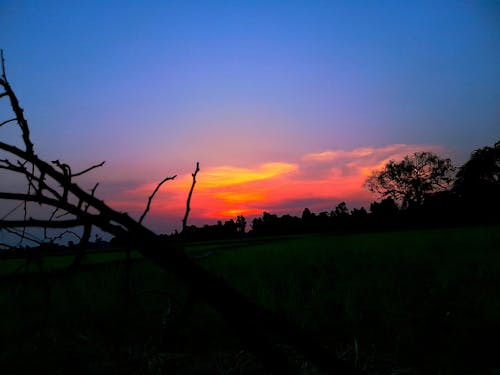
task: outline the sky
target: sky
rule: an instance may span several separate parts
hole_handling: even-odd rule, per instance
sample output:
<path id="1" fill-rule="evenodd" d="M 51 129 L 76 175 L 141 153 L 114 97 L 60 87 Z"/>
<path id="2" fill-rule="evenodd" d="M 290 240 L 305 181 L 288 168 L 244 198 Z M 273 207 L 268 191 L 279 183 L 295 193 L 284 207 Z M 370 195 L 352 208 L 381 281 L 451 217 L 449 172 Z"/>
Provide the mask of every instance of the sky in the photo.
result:
<path id="1" fill-rule="evenodd" d="M 8 77 L 24 108 L 38 155 L 48 160 L 61 159 L 80 170 L 105 159 L 106 165 L 78 180 L 89 189 L 99 181 L 98 195 L 112 207 L 138 218 L 157 183 L 167 176 L 177 175 L 176 179 L 163 184 L 144 223 L 162 234 L 180 228 L 193 171 L 198 161 L 201 168 L 192 201 L 191 224 L 209 224 L 243 215 L 251 218 L 264 212 L 300 214 L 305 207 L 317 212 L 331 210 L 344 200 L 350 208 L 369 205 L 376 198 L 363 188 L 363 182 L 370 173 L 392 159 L 397 160 L 416 151 L 432 151 L 461 165 L 474 149 L 492 144 L 500 138 L 500 3 L 493 1 L 203 1 L 42 1 L 0 0 L 0 48 L 4 49 Z M 0 132 L 1 140 L 16 143 L 21 139 L 15 126 L 2 126 Z M 8 105 L 0 103 L 0 118 L 7 119 Z M 1 185 L 15 183 L 2 178 Z"/>

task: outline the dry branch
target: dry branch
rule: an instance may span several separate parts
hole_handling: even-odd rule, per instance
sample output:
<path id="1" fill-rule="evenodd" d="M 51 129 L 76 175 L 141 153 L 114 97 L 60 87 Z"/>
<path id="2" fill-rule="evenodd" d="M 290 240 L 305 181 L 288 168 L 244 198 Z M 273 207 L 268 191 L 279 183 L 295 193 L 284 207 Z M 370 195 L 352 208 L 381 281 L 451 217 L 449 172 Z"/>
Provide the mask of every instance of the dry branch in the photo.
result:
<path id="1" fill-rule="evenodd" d="M 80 172 L 73 174 L 71 174 L 71 177 L 76 177 L 84 174 L 92 170 L 100 167 L 104 165 L 105 163 L 105 161 L 102 161 L 102 162 L 92 166 Z"/>
<path id="2" fill-rule="evenodd" d="M 26 220 L 0 220 L 0 228 L 12 228 L 27 227 L 50 228 L 61 228 L 59 229 L 77 227 L 84 225 L 86 221 L 79 219 L 64 220 L 59 221 L 47 220 L 31 219 Z"/>
<path id="3" fill-rule="evenodd" d="M 199 166 L 199 162 L 197 162 L 195 171 L 192 174 L 192 184 L 187 198 L 186 205 L 186 209 L 184 217 L 182 221 L 182 230 L 185 234 L 187 226 L 187 222 L 190 211 L 190 204 L 194 187 L 196 183 L 196 176 L 200 169 Z"/>
<path id="4" fill-rule="evenodd" d="M 173 176 L 164 178 L 156 187 L 151 195 L 149 196 L 147 205 L 145 210 L 141 216 L 139 220 L 139 223 L 143 223 L 142 222 L 146 215 L 149 211 L 152 200 L 159 189 L 162 185 L 164 183 L 167 181 L 175 179 L 177 176 L 175 175 Z"/>
<path id="5" fill-rule="evenodd" d="M 11 122 L 13 122 L 17 121 L 17 118 L 13 118 L 8 120 L 7 120 L 0 123 L 0 127 L 7 124 Z"/>
<path id="6" fill-rule="evenodd" d="M 6 161 L 2 166 L 14 173 L 24 174 L 28 181 L 27 193 L 0 192 L 0 199 L 23 202 L 26 210 L 28 201 L 54 208 L 49 220 L 27 218 L 26 213 L 23 220 L 1 220 L 4 229 L 16 233 L 16 227 L 68 228 L 80 223 L 84 228 L 83 241 L 88 241 L 91 227 L 95 226 L 107 232 L 125 239 L 143 255 L 178 276 L 189 286 L 194 293 L 212 305 L 240 338 L 247 348 L 254 353 L 273 374 L 291 374 L 299 373 L 282 348 L 284 344 L 293 347 L 307 359 L 316 364 L 329 374 L 355 374 L 359 373 L 354 367 L 337 359 L 298 328 L 288 323 L 282 318 L 248 300 L 232 287 L 220 278 L 210 273 L 185 254 L 180 244 L 173 243 L 159 236 L 140 223 L 149 209 L 152 200 L 162 183 L 172 178 L 165 178 L 157 187 L 149 199 L 145 212 L 139 221 L 134 220 L 127 214 L 116 211 L 94 196 L 96 186 L 89 193 L 70 179 L 100 166 L 96 165 L 76 174 L 71 175 L 71 168 L 66 164 L 56 161 L 52 165 L 39 158 L 35 153 L 29 135 L 29 129 L 18 101 L 6 78 L 4 60 L 2 55 L 2 76 L 0 83 L 10 100 L 12 109 L 19 124 L 26 151 L 0 141 L 0 149 L 20 159 L 22 163 L 17 165 Z M 199 163 L 197 163 L 186 204 L 186 212 L 182 223 L 185 230 L 190 209 L 190 203 L 199 170 Z M 53 220 L 57 211 L 72 215 L 75 219 L 65 220 Z"/>
<path id="7" fill-rule="evenodd" d="M 2 69 L 2 78 L 0 78 L 0 84 L 4 89 L 7 97 L 9 97 L 12 109 L 14 113 L 22 133 L 22 137 L 26 148 L 26 152 L 30 154 L 34 154 L 33 144 L 30 139 L 30 133 L 29 129 L 28 124 L 24 117 L 24 110 L 20 107 L 19 102 L 7 79 L 6 75 L 5 66 L 5 62 L 3 54 L 3 50 L 0 50 L 0 54 Z"/>

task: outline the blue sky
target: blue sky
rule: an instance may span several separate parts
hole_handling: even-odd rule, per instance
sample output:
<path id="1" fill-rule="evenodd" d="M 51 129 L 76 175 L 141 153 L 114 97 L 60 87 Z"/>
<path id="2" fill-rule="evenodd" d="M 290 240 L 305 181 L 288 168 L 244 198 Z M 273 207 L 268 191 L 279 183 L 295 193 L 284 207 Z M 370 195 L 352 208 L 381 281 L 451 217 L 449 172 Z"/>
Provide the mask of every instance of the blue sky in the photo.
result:
<path id="1" fill-rule="evenodd" d="M 461 164 L 473 149 L 494 143 L 500 136 L 500 4 L 496 2 L 441 1 L 437 2 L 363 1 L 135 1 L 22 1 L 0 0 L 0 46 L 5 52 L 9 78 L 27 112 L 37 150 L 48 158 L 62 158 L 80 166 L 107 159 L 107 169 L 92 176 L 105 182 L 103 193 L 107 197 L 154 182 L 169 174 L 188 175 L 197 160 L 205 171 L 220 171 L 223 166 L 232 171 L 266 170 L 270 162 L 317 170 L 304 162 L 308 155 L 341 149 L 344 155 L 359 155 L 358 149 L 405 151 L 392 145 L 407 145 L 412 151 L 415 145 L 439 151 Z M 322 167 L 317 181 L 330 181 L 336 166 Z M 15 137 L 13 129 L 0 129 L 1 138 Z M 273 200 L 272 208 L 299 209 Z M 358 204 L 367 201 L 362 193 L 351 195 Z M 332 192 L 331 205 L 341 196 Z M 134 211 L 121 199 L 122 208 Z"/>

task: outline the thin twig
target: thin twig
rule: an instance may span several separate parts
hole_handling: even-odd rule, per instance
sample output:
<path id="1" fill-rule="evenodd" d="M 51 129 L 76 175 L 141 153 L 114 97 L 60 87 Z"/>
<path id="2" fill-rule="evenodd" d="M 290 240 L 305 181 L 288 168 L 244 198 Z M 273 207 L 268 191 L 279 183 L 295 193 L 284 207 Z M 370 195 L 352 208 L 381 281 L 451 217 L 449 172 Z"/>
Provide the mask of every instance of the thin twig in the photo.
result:
<path id="1" fill-rule="evenodd" d="M 27 227 L 50 228 L 68 228 L 80 226 L 84 225 L 86 221 L 79 219 L 61 220 L 57 221 L 51 220 L 47 220 L 31 219 L 26 220 L 0 220 L 0 228 L 16 228 Z"/>
<path id="2" fill-rule="evenodd" d="M 50 242 L 52 243 L 56 240 L 61 239 L 66 235 L 72 235 L 79 239 L 81 239 L 81 238 L 78 234 L 73 231 L 69 230 L 66 230 L 62 232 L 61 233 L 54 237 L 49 238 Z"/>
<path id="3" fill-rule="evenodd" d="M 71 174 L 71 177 L 76 177 L 84 174 L 92 170 L 100 167 L 104 165 L 105 163 L 105 161 L 102 161 L 102 162 L 92 166 L 80 172 L 73 174 Z"/>
<path id="4" fill-rule="evenodd" d="M 94 196 L 95 194 L 95 192 L 98 186 L 99 186 L 99 182 L 98 184 L 97 182 L 91 190 L 91 195 Z"/>
<path id="5" fill-rule="evenodd" d="M 72 176 L 71 169 L 69 165 L 65 163 L 62 163 L 58 160 L 53 160 L 52 163 L 58 167 L 62 172 L 64 176 L 68 178 Z"/>
<path id="6" fill-rule="evenodd" d="M 123 235 L 127 232 L 122 227 L 111 223 L 111 221 L 119 222 L 110 218 L 103 217 L 103 215 L 94 215 L 86 213 L 79 209 L 75 206 L 67 202 L 42 196 L 29 195 L 20 193 L 16 193 L 0 192 L 0 199 L 11 200 L 37 202 L 35 203 L 43 204 L 64 210 L 78 217 L 87 219 L 95 225 L 99 226 L 102 229 L 116 235 Z M 123 218 L 130 218 L 126 215 L 116 213 L 116 219 Z"/>
<path id="7" fill-rule="evenodd" d="M 0 242 L 0 247 L 4 247 L 3 248 L 8 250 L 12 250 L 16 249 L 15 247 L 6 243 Z"/>
<path id="8" fill-rule="evenodd" d="M 30 138 L 30 132 L 29 128 L 28 123 L 24 116 L 24 111 L 21 107 L 17 98 L 8 81 L 6 77 L 5 66 L 5 62 L 3 52 L 3 50 L 0 50 L 2 70 L 2 79 L 0 79 L 0 84 L 4 89 L 6 93 L 10 100 L 12 110 L 13 110 L 22 133 L 22 137 L 26 148 L 26 152 L 31 155 L 34 155 L 34 146 Z"/>
<path id="9" fill-rule="evenodd" d="M 1 124 L 0 122 L 0 127 L 7 124 L 11 122 L 13 122 L 17 121 L 17 118 L 13 118 L 2 122 Z"/>
<path id="10" fill-rule="evenodd" d="M 91 196 L 94 196 L 96 190 L 99 185 L 99 183 L 96 183 L 94 187 L 92 188 L 90 192 Z M 84 209 L 84 212 L 87 213 L 90 206 L 90 203 L 87 203 Z M 81 199 L 79 202 L 79 207 L 81 207 L 81 205 L 83 202 Z"/>
<path id="11" fill-rule="evenodd" d="M 24 204 L 21 202 L 8 212 L 1 218 L 0 217 L 0 222 L 3 221 L 9 216 L 13 213 L 20 207 Z"/>
<path id="12" fill-rule="evenodd" d="M 28 181 L 38 194 L 41 194 L 42 190 L 46 190 L 50 192 L 56 198 L 61 198 L 61 195 L 55 190 L 46 184 L 44 180 L 45 179 L 45 175 L 42 171 L 39 178 L 33 173 L 29 172 L 26 168 L 23 163 L 18 162 L 19 165 L 15 165 L 11 163 L 8 159 L 0 159 L 0 169 L 3 169 L 21 174 L 28 178 Z M 34 186 L 34 182 L 38 182 L 38 187 Z"/>
<path id="13" fill-rule="evenodd" d="M 2 79 L 6 82 L 7 82 L 5 66 L 5 61 L 4 56 L 3 49 L 0 49 L 1 66 L 2 70 Z"/>
<path id="14" fill-rule="evenodd" d="M 195 172 L 191 174 L 193 179 L 192 183 L 188 196 L 186 203 L 186 210 L 185 215 L 182 221 L 182 231 L 185 232 L 187 227 L 187 222 L 190 211 L 190 205 L 191 199 L 195 184 L 196 184 L 196 176 L 200 169 L 199 166 L 199 162 L 197 162 Z"/>
<path id="15" fill-rule="evenodd" d="M 43 243 L 43 240 L 38 239 L 33 235 L 29 233 L 26 232 L 22 233 L 24 232 L 19 233 L 20 231 L 16 229 L 6 227 L 2 229 L 4 230 L 19 237 L 21 237 L 21 243 L 22 241 L 22 240 L 26 240 L 39 244 L 39 245 Z M 19 248 L 20 244 L 16 246 Z"/>
<path id="16" fill-rule="evenodd" d="M 156 187 L 151 195 L 149 196 L 147 205 L 145 210 L 141 216 L 138 222 L 141 223 L 150 209 L 150 207 L 152 200 L 159 189 L 162 185 L 164 183 L 167 181 L 175 179 L 178 176 L 176 175 L 168 177 L 167 177 L 162 180 Z"/>

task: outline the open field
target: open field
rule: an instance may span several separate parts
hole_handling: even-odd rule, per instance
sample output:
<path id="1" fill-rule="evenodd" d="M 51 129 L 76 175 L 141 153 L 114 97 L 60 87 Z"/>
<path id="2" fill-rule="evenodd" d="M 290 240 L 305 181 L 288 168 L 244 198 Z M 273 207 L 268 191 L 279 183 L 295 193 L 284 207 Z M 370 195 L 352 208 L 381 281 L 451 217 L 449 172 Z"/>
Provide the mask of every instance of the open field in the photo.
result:
<path id="1" fill-rule="evenodd" d="M 313 334 L 331 350 L 357 360 L 360 366 L 373 369 L 374 373 L 391 373 L 393 366 L 411 373 L 440 374 L 492 374 L 500 368 L 496 343 L 500 333 L 500 301 L 497 290 L 500 283 L 500 226 L 437 230 L 357 234 L 340 236 L 322 235 L 191 244 L 187 249 L 205 267 L 226 279 L 249 298 L 281 314 Z M 242 347 L 213 310 L 202 302 L 191 297 L 189 290 L 171 275 L 140 257 L 134 259 L 129 288 L 126 281 L 123 254 L 90 254 L 80 269 L 72 273 L 38 273 L 35 266 L 15 277 L 5 278 L 0 286 L 0 368 L 11 374 L 49 369 L 56 373 L 135 373 L 224 374 Z M 44 269 L 55 271 L 67 267 L 72 257 L 53 257 L 44 260 Z M 5 277 L 23 265 L 21 260 L 6 260 L 0 263 L 0 276 Z M 243 373 L 262 373 L 249 356 L 239 370 Z"/>

